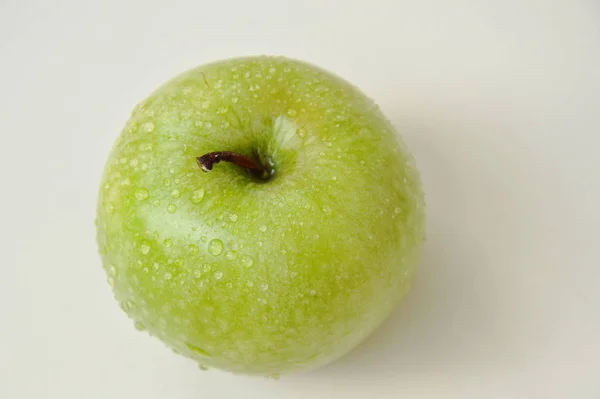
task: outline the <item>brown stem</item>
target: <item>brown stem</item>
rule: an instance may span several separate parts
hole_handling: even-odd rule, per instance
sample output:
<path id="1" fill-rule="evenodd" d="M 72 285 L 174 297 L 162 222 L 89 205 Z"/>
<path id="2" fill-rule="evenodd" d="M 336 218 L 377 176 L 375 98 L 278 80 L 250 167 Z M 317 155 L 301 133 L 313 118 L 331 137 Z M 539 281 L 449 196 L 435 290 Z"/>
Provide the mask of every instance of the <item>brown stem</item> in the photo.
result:
<path id="1" fill-rule="evenodd" d="M 268 180 L 272 173 L 260 164 L 258 164 L 251 159 L 243 155 L 228 151 L 220 151 L 216 152 L 211 152 L 197 158 L 197 163 L 204 172 L 212 171 L 213 165 L 222 161 L 230 162 L 247 170 L 248 173 L 262 180 Z"/>

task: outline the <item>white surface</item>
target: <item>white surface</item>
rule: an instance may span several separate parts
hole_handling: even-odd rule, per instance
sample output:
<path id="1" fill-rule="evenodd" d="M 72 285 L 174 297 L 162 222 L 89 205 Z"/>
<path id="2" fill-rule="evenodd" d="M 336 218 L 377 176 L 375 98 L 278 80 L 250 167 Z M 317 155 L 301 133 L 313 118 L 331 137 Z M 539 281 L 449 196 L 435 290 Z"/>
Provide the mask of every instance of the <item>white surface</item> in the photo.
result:
<path id="1" fill-rule="evenodd" d="M 136 1 L 33 1 L 1 0 L 0 5 L 0 123 L 1 145 L 0 398 L 365 398 L 555 398 L 600 399 L 600 6 L 597 1 L 371 1 Z M 171 353 L 155 340 L 137 332 L 112 299 L 96 253 L 93 224 L 97 185 L 107 153 L 134 104 L 165 80 L 192 66 L 224 57 L 261 53 L 288 55 L 321 65 L 352 81 L 377 100 L 413 150 L 420 167 L 428 199 L 428 239 L 421 268 L 411 293 L 384 326 L 365 344 L 345 358 L 317 372 L 284 378 L 278 381 L 199 371 L 193 363 Z"/>

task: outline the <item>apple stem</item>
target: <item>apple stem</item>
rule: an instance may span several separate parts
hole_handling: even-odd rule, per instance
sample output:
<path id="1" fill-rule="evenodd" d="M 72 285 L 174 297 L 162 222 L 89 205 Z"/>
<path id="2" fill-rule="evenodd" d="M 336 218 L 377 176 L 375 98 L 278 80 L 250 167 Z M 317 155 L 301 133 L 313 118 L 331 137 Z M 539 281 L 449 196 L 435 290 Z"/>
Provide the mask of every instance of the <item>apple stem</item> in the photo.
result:
<path id="1" fill-rule="evenodd" d="M 251 175 L 261 180 L 268 180 L 274 172 L 264 167 L 260 164 L 255 162 L 251 159 L 241 154 L 228 151 L 219 151 L 217 152 L 211 152 L 196 158 L 199 166 L 204 172 L 208 172 L 213 169 L 213 165 L 222 161 L 230 162 L 245 169 Z"/>

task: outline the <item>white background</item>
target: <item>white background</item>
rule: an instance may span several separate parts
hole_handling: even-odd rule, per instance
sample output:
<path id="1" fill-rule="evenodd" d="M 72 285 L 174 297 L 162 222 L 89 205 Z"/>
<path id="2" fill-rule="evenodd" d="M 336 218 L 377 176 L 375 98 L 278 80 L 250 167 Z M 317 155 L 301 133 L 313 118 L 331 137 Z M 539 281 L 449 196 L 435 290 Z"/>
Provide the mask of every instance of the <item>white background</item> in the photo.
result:
<path id="1" fill-rule="evenodd" d="M 552 398 L 599 399 L 600 393 L 600 2 L 567 0 L 428 1 L 276 1 L 48 1 L 0 0 L 0 398 L 173 398 L 412 398 Z M 319 371 L 272 380 L 200 371 L 195 364 L 170 352 L 154 339 L 136 331 L 112 298 L 96 252 L 94 223 L 96 192 L 107 153 L 134 105 L 165 80 L 195 65 L 225 57 L 265 53 L 286 55 L 312 62 L 342 75 L 377 100 L 413 150 L 422 173 L 428 204 L 428 238 L 421 267 L 411 292 L 391 318 L 367 342 L 345 358 Z"/>

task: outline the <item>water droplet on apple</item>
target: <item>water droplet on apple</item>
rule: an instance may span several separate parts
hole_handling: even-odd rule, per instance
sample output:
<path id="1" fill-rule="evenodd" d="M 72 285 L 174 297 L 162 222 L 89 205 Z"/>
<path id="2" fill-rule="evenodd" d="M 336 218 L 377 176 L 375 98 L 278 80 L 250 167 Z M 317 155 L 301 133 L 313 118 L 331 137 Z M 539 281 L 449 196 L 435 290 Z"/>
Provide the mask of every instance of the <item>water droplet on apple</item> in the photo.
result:
<path id="1" fill-rule="evenodd" d="M 247 255 L 243 255 L 241 259 L 241 263 L 242 263 L 244 267 L 249 268 L 253 266 L 254 260 L 251 256 Z"/>
<path id="2" fill-rule="evenodd" d="M 172 274 L 168 272 L 167 271 L 164 275 L 164 279 L 166 280 L 170 280 L 172 278 Z"/>
<path id="3" fill-rule="evenodd" d="M 208 246 L 208 250 L 211 255 L 216 256 L 220 255 L 222 253 L 223 249 L 223 242 L 219 239 L 214 239 L 209 242 Z"/>
<path id="4" fill-rule="evenodd" d="M 230 250 L 225 253 L 225 257 L 226 259 L 231 261 L 237 259 L 238 255 L 238 253 L 234 250 Z"/>
<path id="5" fill-rule="evenodd" d="M 135 194 L 136 199 L 141 200 L 139 201 L 145 200 L 149 197 L 149 193 L 147 189 L 143 188 L 141 188 L 137 190 Z"/>
<path id="6" fill-rule="evenodd" d="M 151 249 L 149 245 L 145 244 L 142 244 L 139 249 L 141 253 L 145 255 L 149 253 Z"/>
<path id="7" fill-rule="evenodd" d="M 152 201 L 152 205 L 155 207 L 156 207 L 160 206 L 161 202 L 159 199 L 156 199 Z"/>
<path id="8" fill-rule="evenodd" d="M 260 288 L 262 292 L 263 291 L 267 291 L 269 287 L 269 285 L 267 284 L 261 284 Z"/>
<path id="9" fill-rule="evenodd" d="M 246 285 L 248 286 L 246 287 L 252 287 L 254 286 L 254 282 L 252 281 L 247 281 Z"/>
<path id="10" fill-rule="evenodd" d="M 210 357 L 210 354 L 206 351 L 196 346 L 191 344 L 187 344 L 187 347 L 193 352 L 198 355 L 206 357 Z"/>
<path id="11" fill-rule="evenodd" d="M 169 178 L 165 178 L 163 181 L 163 185 L 167 187 L 169 187 L 171 184 L 171 180 Z"/>
<path id="12" fill-rule="evenodd" d="M 214 278 L 218 280 L 219 280 L 223 277 L 223 273 L 219 271 L 218 271 L 214 273 Z"/>
<path id="13" fill-rule="evenodd" d="M 184 262 L 183 258 L 179 257 L 175 259 L 173 263 L 177 266 L 180 267 L 182 266 Z"/>
<path id="14" fill-rule="evenodd" d="M 144 133 L 149 133 L 153 131 L 155 127 L 153 122 L 146 122 L 141 125 L 141 131 Z"/>
<path id="15" fill-rule="evenodd" d="M 266 232 L 267 230 L 267 226 L 265 225 L 261 225 L 259 228 L 260 231 L 262 232 Z"/>
<path id="16" fill-rule="evenodd" d="M 172 204 L 169 204 L 167 207 L 167 212 L 171 214 L 173 214 L 175 213 L 177 209 L 176 205 Z"/>
<path id="17" fill-rule="evenodd" d="M 232 222 L 236 222 L 238 219 L 238 215 L 234 213 L 231 213 L 229 216 L 230 221 Z"/>
<path id="18" fill-rule="evenodd" d="M 197 254 L 199 251 L 199 250 L 198 246 L 194 244 L 190 244 L 189 246 L 188 244 L 188 252 L 193 255 Z"/>
<path id="19" fill-rule="evenodd" d="M 238 97 L 233 97 L 231 100 L 234 104 L 238 102 L 239 101 Z"/>
<path id="20" fill-rule="evenodd" d="M 138 331 L 142 331 L 146 330 L 146 326 L 141 322 L 138 321 L 134 322 L 134 326 Z"/>
<path id="21" fill-rule="evenodd" d="M 196 190 L 193 192 L 191 200 L 193 204 L 199 204 L 202 200 L 204 197 L 205 192 L 203 188 L 199 188 L 201 189 Z"/>
<path id="22" fill-rule="evenodd" d="M 150 143 L 141 143 L 139 147 L 140 151 L 145 152 L 152 151 L 153 147 L 154 146 Z"/>
<path id="23" fill-rule="evenodd" d="M 171 193 L 171 194 L 173 198 L 177 198 L 181 197 L 181 192 L 177 189 L 173 189 Z"/>
<path id="24" fill-rule="evenodd" d="M 394 213 L 397 214 L 401 213 L 401 208 L 398 207 L 394 209 Z"/>

